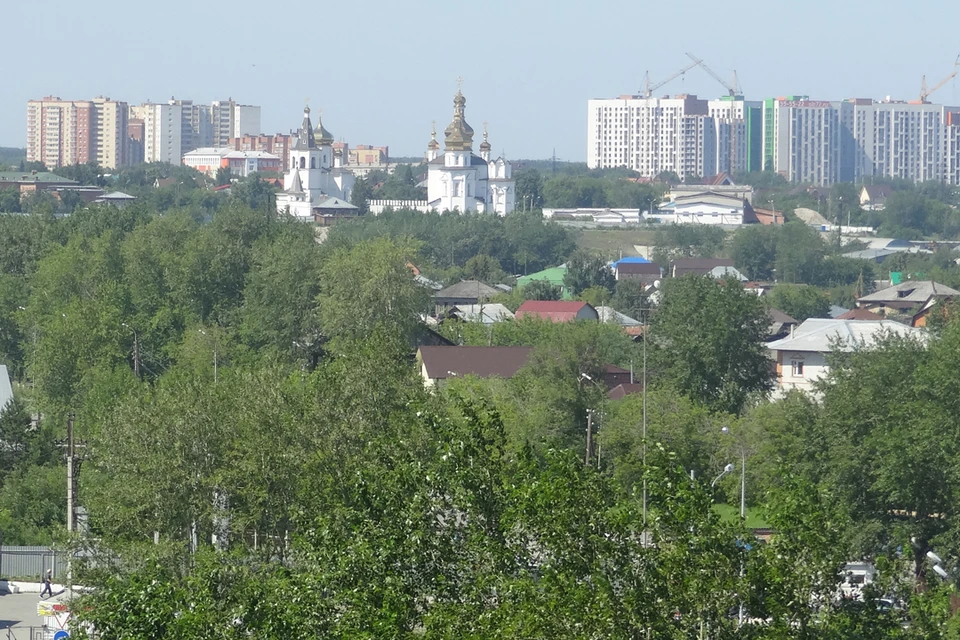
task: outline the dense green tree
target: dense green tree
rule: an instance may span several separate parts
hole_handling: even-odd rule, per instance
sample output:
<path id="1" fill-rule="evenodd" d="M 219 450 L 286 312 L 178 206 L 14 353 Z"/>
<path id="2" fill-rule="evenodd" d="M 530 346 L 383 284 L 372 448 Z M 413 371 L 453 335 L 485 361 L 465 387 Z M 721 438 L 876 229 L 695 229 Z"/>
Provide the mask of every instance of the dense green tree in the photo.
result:
<path id="1" fill-rule="evenodd" d="M 773 279 L 776 266 L 776 258 L 779 230 L 776 226 L 750 225 L 744 227 L 736 232 L 731 240 L 730 255 L 739 271 L 752 280 L 761 281 Z"/>
<path id="2" fill-rule="evenodd" d="M 464 266 L 464 275 L 468 278 L 477 280 L 488 283 L 496 283 L 501 282 L 507 277 L 500 264 L 496 259 L 484 254 L 479 254 L 469 259 Z"/>
<path id="3" fill-rule="evenodd" d="M 0 188 L 0 213 L 19 213 L 21 210 L 21 202 L 19 190 L 15 188 Z"/>
<path id="4" fill-rule="evenodd" d="M 830 299 L 826 292 L 816 287 L 810 285 L 778 284 L 769 291 L 766 297 L 766 302 L 770 307 L 781 311 L 801 322 L 811 317 L 827 317 L 830 307 Z"/>
<path id="5" fill-rule="evenodd" d="M 828 482 L 849 515 L 854 546 L 861 554 L 893 553 L 899 545 L 908 545 L 904 552 L 913 559 L 914 571 L 922 581 L 926 571 L 924 554 L 951 529 L 951 520 L 940 516 L 951 512 L 958 485 L 952 462 L 958 454 L 954 429 L 958 395 L 956 377 L 950 373 L 960 342 L 960 325 L 950 323 L 939 338 L 926 349 L 916 341 L 890 336 L 879 343 L 834 356 L 828 379 L 822 384 L 823 410 L 821 424 L 830 447 L 823 469 Z"/>
<path id="6" fill-rule="evenodd" d="M 567 270 L 564 276 L 564 286 L 570 290 L 573 295 L 579 295 L 585 290 L 592 287 L 602 287 L 611 293 L 616 283 L 615 278 L 610 268 L 602 258 L 582 252 L 577 252 L 571 256 L 567 262 Z"/>
<path id="7" fill-rule="evenodd" d="M 516 204 L 518 208 L 524 211 L 543 208 L 543 196 L 544 180 L 540 172 L 534 168 L 519 170 L 515 176 L 516 182 Z"/>
<path id="8" fill-rule="evenodd" d="M 525 300 L 561 300 L 562 288 L 545 280 L 532 280 L 521 288 L 517 289 Z"/>
<path id="9" fill-rule="evenodd" d="M 730 280 L 719 280 L 706 276 L 689 275 L 664 281 L 661 301 L 651 317 L 653 360 L 660 379 L 673 385 L 693 399 L 717 410 L 737 413 L 744 408 L 751 394 L 766 392 L 771 386 L 770 364 L 763 343 L 769 323 L 764 304 L 754 293 L 745 291 L 740 283 Z"/>
<path id="10" fill-rule="evenodd" d="M 356 179 L 353 189 L 351 193 L 350 203 L 358 208 L 361 215 L 369 213 L 369 200 L 372 198 L 373 192 L 369 183 L 362 175 Z"/>
<path id="11" fill-rule="evenodd" d="M 315 300 L 319 290 L 320 253 L 309 227 L 293 222 L 285 225 L 284 231 L 271 240 L 258 243 L 254 246 L 251 269 L 247 275 L 244 287 L 244 303 L 241 313 L 240 333 L 246 344 L 265 355 L 268 351 L 280 357 L 295 353 L 304 354 L 311 351 L 313 345 L 319 341 L 320 333 Z"/>
<path id="12" fill-rule="evenodd" d="M 826 250 L 824 243 L 817 232 L 802 222 L 788 222 L 779 229 L 779 238 L 776 251 L 776 277 L 778 281 L 789 283 L 816 283 L 819 277 L 819 273 Z"/>
<path id="13" fill-rule="evenodd" d="M 105 170 L 95 162 L 90 162 L 63 166 L 56 169 L 56 174 L 64 178 L 73 180 L 81 185 L 90 185 L 102 187 L 106 186 Z"/>
<path id="14" fill-rule="evenodd" d="M 219 167 L 214 178 L 214 184 L 217 186 L 229 185 L 232 181 L 232 173 L 228 167 Z"/>
<path id="15" fill-rule="evenodd" d="M 722 229 L 709 225 L 664 225 L 655 232 L 654 241 L 654 261 L 665 266 L 673 259 L 682 258 L 704 258 L 719 257 L 723 247 L 725 233 Z"/>
<path id="16" fill-rule="evenodd" d="M 616 310 L 634 319 L 644 322 L 650 308 L 647 288 L 640 279 L 625 278 L 616 281 L 614 293 L 611 303 Z"/>
<path id="17" fill-rule="evenodd" d="M 319 293 L 317 297 L 322 330 L 325 336 L 357 341 L 362 340 L 376 332 L 385 331 L 404 340 L 412 339 L 422 313 L 427 305 L 427 292 L 414 281 L 413 274 L 406 264 L 416 259 L 417 247 L 414 242 L 396 242 L 386 238 L 361 243 L 351 248 L 338 248 L 323 260 L 320 271 Z"/>

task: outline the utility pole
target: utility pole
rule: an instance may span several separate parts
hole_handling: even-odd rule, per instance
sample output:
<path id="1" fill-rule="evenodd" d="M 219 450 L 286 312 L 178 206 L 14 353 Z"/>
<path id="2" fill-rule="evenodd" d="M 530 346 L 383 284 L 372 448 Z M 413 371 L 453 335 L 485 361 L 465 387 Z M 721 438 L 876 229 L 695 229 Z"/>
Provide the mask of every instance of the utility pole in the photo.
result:
<path id="1" fill-rule="evenodd" d="M 75 509 L 75 475 L 74 471 L 75 455 L 74 426 L 74 415 L 72 412 L 68 415 L 67 428 L 67 439 L 66 443 L 67 453 L 67 506 L 66 523 L 68 533 L 72 533 L 74 529 Z"/>
<path id="2" fill-rule="evenodd" d="M 66 452 L 67 484 L 67 503 L 66 524 L 68 534 L 73 534 L 76 529 L 76 510 L 77 482 L 83 458 L 77 454 L 77 449 L 86 447 L 84 441 L 77 442 L 75 438 L 74 429 L 75 414 L 71 411 L 68 415 L 66 440 L 57 442 L 58 446 L 65 448 Z M 72 550 L 67 560 L 67 583 L 68 587 L 72 586 Z"/>
<path id="3" fill-rule="evenodd" d="M 138 334 L 134 331 L 133 354 L 133 359 L 134 369 L 135 375 L 138 379 L 141 378 L 140 363 L 140 347 L 139 343 Z"/>
<path id="4" fill-rule="evenodd" d="M 585 466 L 589 466 L 590 462 L 592 443 L 592 410 L 587 409 L 586 443 L 585 458 L 584 460 Z"/>

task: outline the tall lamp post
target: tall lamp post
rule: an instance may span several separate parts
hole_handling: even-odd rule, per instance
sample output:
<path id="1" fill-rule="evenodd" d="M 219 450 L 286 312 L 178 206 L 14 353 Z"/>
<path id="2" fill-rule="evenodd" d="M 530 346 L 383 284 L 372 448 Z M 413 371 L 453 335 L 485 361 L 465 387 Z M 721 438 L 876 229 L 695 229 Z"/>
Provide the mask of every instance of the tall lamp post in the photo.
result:
<path id="1" fill-rule="evenodd" d="M 741 439 L 737 439 L 737 443 L 740 450 L 741 459 L 740 472 L 741 476 L 740 481 L 740 523 L 744 526 L 745 520 L 745 480 L 746 458 L 746 449 Z M 738 609 L 738 628 L 744 624 L 745 618 L 745 608 L 742 599 Z M 740 575 L 741 580 L 744 576 L 745 572 L 745 568 L 741 560 Z M 720 430 L 724 434 L 731 434 L 729 427 L 725 426 Z"/>
<path id="2" fill-rule="evenodd" d="M 741 460 L 740 470 L 741 474 L 740 501 L 740 518 L 742 524 L 745 520 L 745 478 L 746 456 L 746 450 L 742 442 L 738 441 L 738 445 L 740 450 Z M 724 426 L 720 431 L 724 434 L 731 434 L 729 427 Z"/>
<path id="3" fill-rule="evenodd" d="M 586 446 L 584 462 L 585 466 L 589 466 L 592 453 L 592 421 L 594 410 L 588 408 L 587 413 L 586 440 Z M 580 378 L 593 384 L 599 390 L 603 392 L 601 385 L 589 375 L 585 373 L 581 373 Z M 597 463 L 598 469 L 600 464 L 599 455 L 599 449 L 598 447 Z"/>

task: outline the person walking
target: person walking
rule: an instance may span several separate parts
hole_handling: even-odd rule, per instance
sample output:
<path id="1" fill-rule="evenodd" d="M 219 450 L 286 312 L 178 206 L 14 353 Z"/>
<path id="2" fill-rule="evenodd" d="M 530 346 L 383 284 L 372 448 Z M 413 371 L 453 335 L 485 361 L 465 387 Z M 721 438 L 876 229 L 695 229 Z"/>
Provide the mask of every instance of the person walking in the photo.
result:
<path id="1" fill-rule="evenodd" d="M 46 574 L 43 579 L 43 588 L 40 594 L 40 599 L 44 599 L 44 594 L 49 594 L 52 598 L 52 570 L 48 569 Z"/>

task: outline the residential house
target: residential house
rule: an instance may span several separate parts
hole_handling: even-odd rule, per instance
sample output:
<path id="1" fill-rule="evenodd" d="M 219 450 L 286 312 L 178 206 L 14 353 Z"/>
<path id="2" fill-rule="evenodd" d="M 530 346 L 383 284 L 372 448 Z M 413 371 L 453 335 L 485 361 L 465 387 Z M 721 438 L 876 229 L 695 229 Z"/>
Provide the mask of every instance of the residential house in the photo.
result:
<path id="1" fill-rule="evenodd" d="M 604 366 L 604 381 L 608 391 L 622 385 L 633 383 L 633 373 L 629 370 L 614 365 L 608 364 Z"/>
<path id="2" fill-rule="evenodd" d="M 891 187 L 887 185 L 863 185 L 860 192 L 859 199 L 861 208 L 868 211 L 879 211 L 884 209 L 886 201 L 892 193 Z"/>
<path id="3" fill-rule="evenodd" d="M 450 308 L 447 314 L 447 319 L 454 319 L 466 322 L 480 322 L 485 325 L 490 325 L 500 322 L 513 319 L 514 315 L 507 307 L 502 304 L 496 303 L 484 303 L 486 304 L 466 305 L 456 305 Z"/>
<path id="4" fill-rule="evenodd" d="M 515 375 L 529 360 L 533 349 L 529 347 L 477 346 L 421 346 L 417 352 L 416 359 L 419 370 L 426 387 L 434 387 L 452 378 L 471 376 L 486 378 L 494 377 L 508 379 Z"/>
<path id="5" fill-rule="evenodd" d="M 433 296 L 434 302 L 438 310 L 437 313 L 457 305 L 474 305 L 487 300 L 502 292 L 482 282 L 475 280 L 466 280 L 447 287 L 437 292 Z"/>
<path id="6" fill-rule="evenodd" d="M 552 285 L 560 288 L 563 299 L 571 299 L 570 293 L 564 284 L 564 279 L 567 272 L 566 264 L 550 268 L 531 274 L 519 277 L 517 280 L 517 287 L 522 288 L 534 281 L 546 281 Z"/>
<path id="7" fill-rule="evenodd" d="M 527 300 L 517 310 L 515 318 L 519 320 L 528 317 L 535 317 L 554 322 L 566 322 L 580 320 L 599 320 L 598 311 L 588 303 L 577 301 L 543 301 Z"/>
<path id="8" fill-rule="evenodd" d="M 740 282 L 747 282 L 748 280 L 745 276 L 734 267 L 730 266 L 717 266 L 710 270 L 707 274 L 716 279 L 724 279 L 731 278 Z"/>
<path id="9" fill-rule="evenodd" d="M 848 310 L 836 316 L 837 319 L 846 320 L 869 320 L 873 321 L 884 320 L 883 316 L 877 314 L 864 308 L 856 308 L 854 309 Z"/>
<path id="10" fill-rule="evenodd" d="M 360 215 L 360 211 L 358 207 L 342 199 L 334 197 L 330 197 L 314 205 L 313 210 L 314 222 L 321 226 L 330 226 L 335 223 L 342 220 L 355 218 Z"/>
<path id="11" fill-rule="evenodd" d="M 741 225 L 747 222 L 754 222 L 754 217 L 751 206 L 745 198 L 711 191 L 705 191 L 701 193 L 686 195 L 678 195 L 670 202 L 663 204 L 655 211 L 643 216 L 648 220 L 652 219 L 664 224 Z"/>
<path id="12" fill-rule="evenodd" d="M 906 317 L 917 317 L 915 326 L 923 326 L 930 311 L 937 303 L 950 301 L 960 296 L 960 292 L 945 285 L 929 280 L 908 280 L 862 297 L 857 300 L 858 307 L 874 312 L 885 317 L 897 316 Z"/>
<path id="13" fill-rule="evenodd" d="M 596 308 L 600 322 L 619 325 L 625 333 L 635 340 L 642 337 L 644 330 L 644 326 L 642 322 L 618 311 L 612 307 L 606 306 L 600 306 Z"/>
<path id="14" fill-rule="evenodd" d="M 617 385 L 608 392 L 607 397 L 611 400 L 620 400 L 630 395 L 642 393 L 643 389 L 643 385 L 638 383 L 626 383 Z"/>
<path id="15" fill-rule="evenodd" d="M 116 190 L 115 192 L 107 193 L 93 201 L 97 204 L 111 204 L 119 208 L 124 208 L 137 200 L 137 197 Z"/>
<path id="16" fill-rule="evenodd" d="M 772 352 L 776 365 L 776 394 L 783 394 L 790 390 L 813 391 L 815 383 L 829 374 L 828 355 L 836 350 L 847 352 L 863 346 L 870 346 L 883 336 L 892 335 L 914 338 L 925 343 L 929 337 L 926 331 L 889 320 L 873 321 L 811 318 L 805 321 L 793 330 L 789 336 L 768 344 L 768 349 Z"/>
<path id="17" fill-rule="evenodd" d="M 639 280 L 646 286 L 650 286 L 662 278 L 662 269 L 658 265 L 648 262 L 643 263 L 635 262 L 628 262 L 620 261 L 614 265 L 614 273 L 616 280 Z"/>
<path id="18" fill-rule="evenodd" d="M 670 262 L 670 277 L 680 277 L 689 273 L 693 273 L 699 275 L 708 275 L 717 267 L 734 267 L 734 263 L 732 259 L 697 258 L 695 259 L 677 259 Z"/>
<path id="19" fill-rule="evenodd" d="M 772 308 L 768 312 L 770 323 L 767 336 L 769 340 L 776 340 L 784 337 L 794 330 L 800 323 L 795 319 L 781 311 Z"/>

